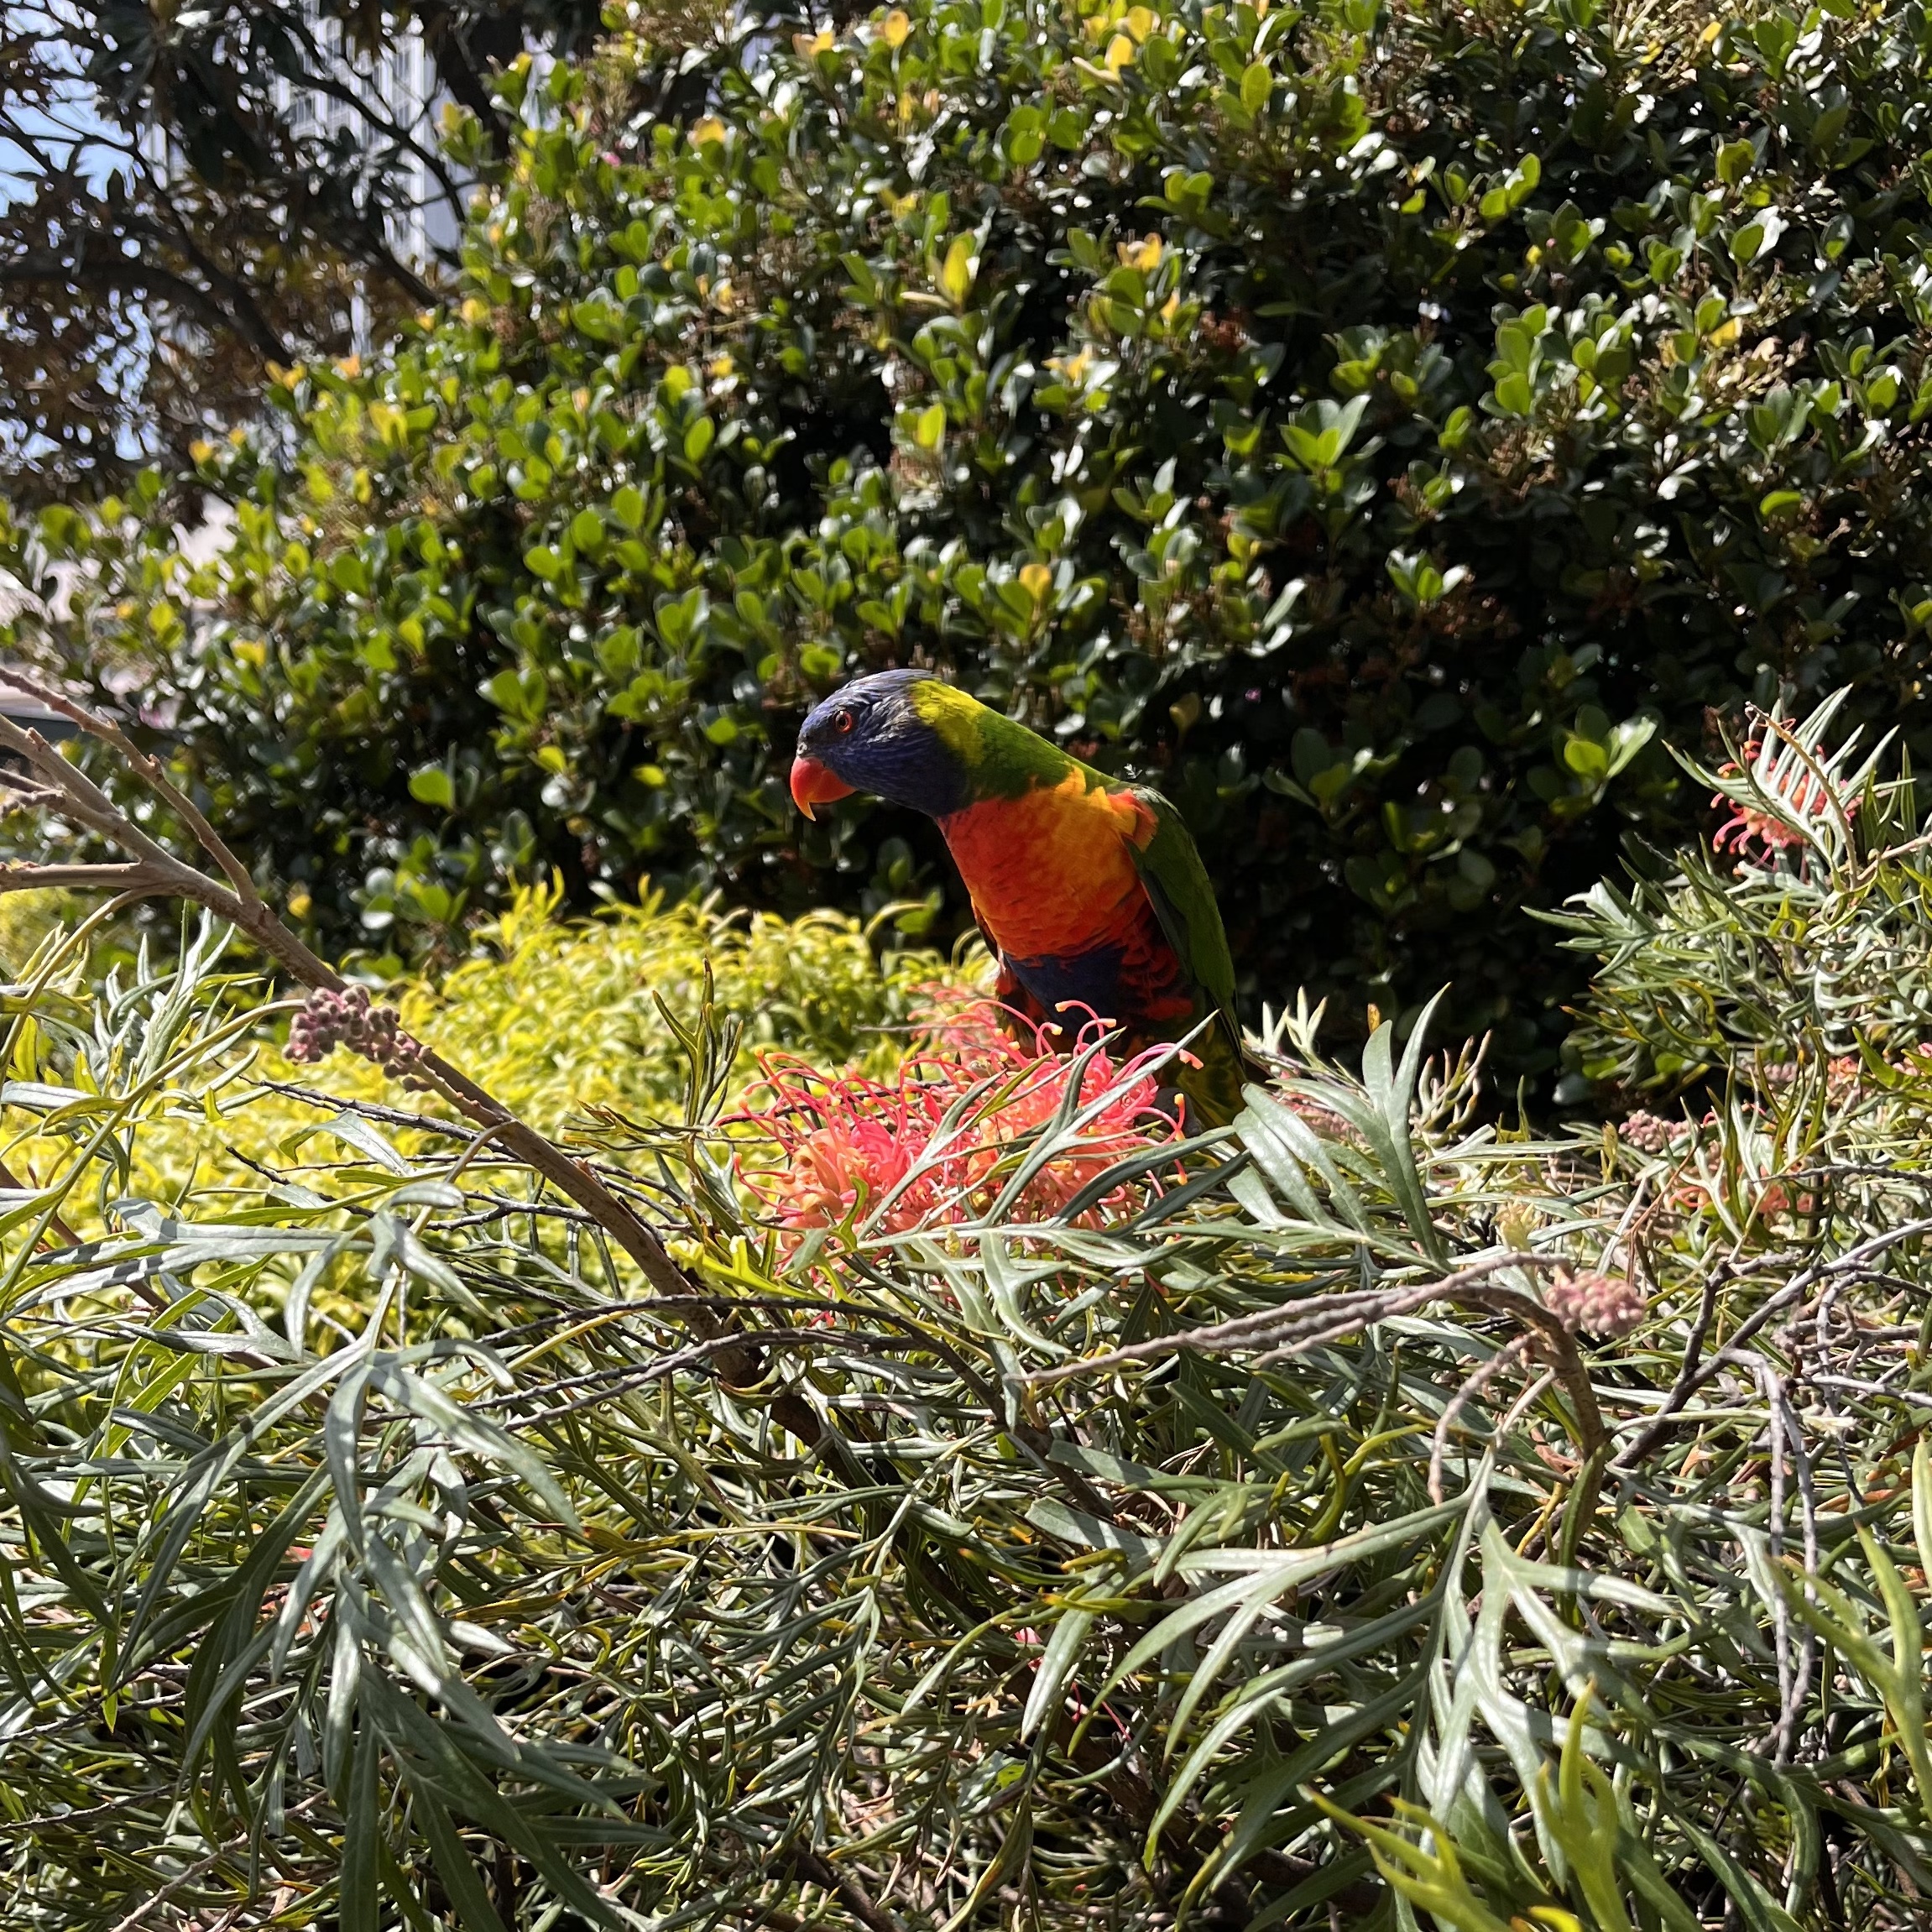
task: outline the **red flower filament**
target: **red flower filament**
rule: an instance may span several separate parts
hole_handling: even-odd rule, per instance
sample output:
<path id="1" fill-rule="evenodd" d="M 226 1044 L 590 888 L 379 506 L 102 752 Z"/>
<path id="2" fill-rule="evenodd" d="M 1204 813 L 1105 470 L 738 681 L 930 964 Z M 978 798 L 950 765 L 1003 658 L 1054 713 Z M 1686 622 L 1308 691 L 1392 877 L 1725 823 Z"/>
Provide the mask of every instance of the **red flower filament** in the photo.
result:
<path id="1" fill-rule="evenodd" d="M 788 1056 L 763 1061 L 762 1103 L 742 1115 L 778 1153 L 770 1164 L 740 1162 L 740 1177 L 771 1207 L 781 1229 L 793 1235 L 858 1219 L 884 1235 L 965 1224 L 985 1214 L 1010 1180 L 1026 1141 L 1051 1121 L 1063 1103 L 1078 1057 L 1052 1051 L 1043 1037 L 1018 1041 L 1000 1027 L 996 1009 L 985 1002 L 938 1015 L 892 1079 L 881 1082 L 855 1074 L 830 1076 Z M 1120 1159 L 1168 1138 L 1174 1123 L 1159 1109 L 1154 1063 L 1166 1049 L 1121 1063 L 1102 1047 L 1085 1063 L 1078 1104 L 1096 1109 L 1073 1144 L 1040 1165 L 1010 1208 L 1013 1220 L 1042 1220 L 1057 1215 Z M 1081 1218 L 1090 1224 L 1118 1204 L 1111 1195 Z M 1091 1046 L 1098 1034 L 1089 1026 L 1077 1044 Z"/>
<path id="2" fill-rule="evenodd" d="M 1720 827 L 1711 840 L 1714 851 L 1733 850 L 1741 860 L 1758 857 L 1768 864 L 1778 852 L 1800 849 L 1809 842 L 1801 832 L 1761 807 L 1720 793 L 1713 795 L 1712 805 L 1721 809 L 1729 807 L 1732 815 Z M 1744 746 L 1745 765 L 1728 762 L 1720 769 L 1720 777 L 1737 777 L 1750 770 L 1763 790 L 1778 798 L 1793 818 L 1804 821 L 1818 812 L 1831 793 L 1820 775 L 1801 764 L 1793 765 L 1779 775 L 1762 754 L 1762 738 L 1755 736 Z"/>

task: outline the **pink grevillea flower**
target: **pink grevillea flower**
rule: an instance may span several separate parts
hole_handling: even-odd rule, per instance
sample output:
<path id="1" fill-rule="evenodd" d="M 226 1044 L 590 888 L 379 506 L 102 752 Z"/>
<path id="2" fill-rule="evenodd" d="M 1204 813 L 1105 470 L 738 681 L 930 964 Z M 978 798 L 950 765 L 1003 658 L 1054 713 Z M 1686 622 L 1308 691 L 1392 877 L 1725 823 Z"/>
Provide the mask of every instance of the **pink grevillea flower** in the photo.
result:
<path id="1" fill-rule="evenodd" d="M 1712 837 L 1713 851 L 1732 850 L 1741 860 L 1759 858 L 1767 864 L 1778 852 L 1799 849 L 1808 842 L 1801 833 L 1758 807 L 1721 793 L 1713 795 L 1711 804 L 1720 809 L 1728 807 L 1731 813 Z M 1720 769 L 1720 777 L 1741 776 L 1747 770 L 1780 799 L 1793 817 L 1802 820 L 1821 807 L 1830 794 L 1826 784 L 1807 767 L 1799 764 L 1778 777 L 1762 755 L 1762 735 L 1756 735 L 1744 747 L 1745 764 L 1727 763 Z"/>
<path id="2" fill-rule="evenodd" d="M 778 1157 L 761 1163 L 750 1146 L 740 1163 L 741 1178 L 770 1206 L 782 1230 L 796 1235 L 870 1215 L 885 1233 L 963 1224 L 989 1209 L 1010 1178 L 1021 1145 L 1051 1120 L 1065 1100 L 1077 1062 L 1021 1021 L 1017 1038 L 1001 1027 L 998 1009 L 980 1000 L 939 1009 L 893 1079 L 879 1082 L 858 1074 L 828 1075 L 791 1057 L 767 1057 L 752 1106 L 741 1118 Z M 1121 1063 L 1102 1047 L 1085 1063 L 1077 1104 L 1097 1108 L 1075 1146 L 1043 1162 L 1010 1209 L 1015 1220 L 1041 1220 L 1059 1214 L 1120 1158 L 1169 1138 L 1174 1124 L 1159 1108 L 1152 1054 Z M 1089 1221 L 1119 1204 L 1112 1195 L 1083 1217 Z M 1091 1046 L 1098 1035 L 1089 1027 L 1076 1044 Z"/>
<path id="3" fill-rule="evenodd" d="M 859 1119 L 855 1120 L 834 1120 L 806 1134 L 795 1150 L 784 1178 L 789 1225 L 836 1225 L 863 1202 L 880 1200 L 903 1180 L 910 1163 L 906 1147 L 883 1120 Z"/>

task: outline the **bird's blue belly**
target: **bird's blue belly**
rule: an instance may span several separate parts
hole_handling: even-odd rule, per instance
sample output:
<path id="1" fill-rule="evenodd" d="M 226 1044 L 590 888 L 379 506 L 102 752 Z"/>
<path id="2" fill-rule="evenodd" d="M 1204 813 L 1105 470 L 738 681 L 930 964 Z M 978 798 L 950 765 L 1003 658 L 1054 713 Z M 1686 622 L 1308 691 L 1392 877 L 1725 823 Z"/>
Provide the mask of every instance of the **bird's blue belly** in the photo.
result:
<path id="1" fill-rule="evenodd" d="M 1063 1016 L 1076 1030 L 1092 1017 L 1130 1026 L 1141 1017 L 1122 983 L 1125 948 L 1104 945 L 1079 954 L 1020 959 L 1009 958 L 1006 963 L 1012 974 L 1048 1013 L 1057 1016 L 1063 1006 L 1076 1010 Z"/>

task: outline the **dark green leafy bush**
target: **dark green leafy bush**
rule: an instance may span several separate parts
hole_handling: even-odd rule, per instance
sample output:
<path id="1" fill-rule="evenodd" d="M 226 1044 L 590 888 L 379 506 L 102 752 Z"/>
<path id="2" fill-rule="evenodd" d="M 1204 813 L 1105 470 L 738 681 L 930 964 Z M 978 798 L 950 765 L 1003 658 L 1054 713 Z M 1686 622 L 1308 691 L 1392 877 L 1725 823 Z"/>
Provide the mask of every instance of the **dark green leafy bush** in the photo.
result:
<path id="1" fill-rule="evenodd" d="M 236 500 L 232 543 L 193 572 L 152 510 L 56 511 L 22 539 L 21 568 L 86 566 L 63 621 L 16 625 L 19 641 L 143 697 L 237 837 L 302 888 L 325 928 L 449 936 L 520 868 L 559 864 L 576 890 L 702 880 L 765 903 L 885 899 L 937 885 L 930 831 L 857 803 L 817 828 L 790 813 L 782 767 L 800 708 L 851 672 L 913 657 L 936 664 L 1105 765 L 1156 778 L 1179 801 L 1209 856 L 1250 988 L 1333 991 L 1345 1030 L 1371 1001 L 1403 1013 L 1447 979 L 1457 1029 L 1496 1028 L 1499 1066 L 1550 1066 L 1578 968 L 1526 915 L 1597 879 L 1632 825 L 1674 843 L 1703 811 L 1653 735 L 1697 746 L 1708 710 L 1840 685 L 1922 745 L 1932 561 L 1924 486 L 1932 232 L 1924 155 L 1932 32 L 1919 7 L 1495 5 L 968 6 L 927 1 L 830 31 L 769 30 L 723 8 L 670 25 L 632 8 L 597 63 L 505 81 L 527 127 L 472 224 L 467 296 L 368 368 L 290 373 L 293 461 L 211 451 L 200 480 Z"/>

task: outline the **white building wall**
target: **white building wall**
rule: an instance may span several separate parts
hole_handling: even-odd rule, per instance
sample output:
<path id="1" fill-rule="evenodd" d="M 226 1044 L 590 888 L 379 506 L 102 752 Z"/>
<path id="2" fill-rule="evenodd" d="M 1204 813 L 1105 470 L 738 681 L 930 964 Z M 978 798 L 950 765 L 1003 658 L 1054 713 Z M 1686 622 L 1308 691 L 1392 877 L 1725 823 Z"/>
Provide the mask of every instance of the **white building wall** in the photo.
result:
<path id="1" fill-rule="evenodd" d="M 316 40 L 344 86 L 387 116 L 430 153 L 439 148 L 441 112 L 447 96 L 439 89 L 431 59 L 415 25 L 372 60 L 346 45 L 338 21 L 326 18 L 313 23 Z M 420 269 L 457 242 L 459 218 L 424 158 L 406 153 L 396 157 L 404 178 L 392 184 L 391 244 L 404 258 Z M 349 102 L 285 81 L 279 87 L 279 104 L 297 134 L 332 135 L 346 129 L 357 139 L 371 139 L 368 125 Z"/>

